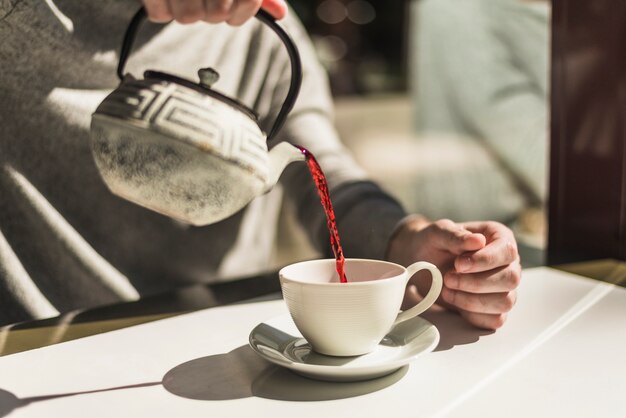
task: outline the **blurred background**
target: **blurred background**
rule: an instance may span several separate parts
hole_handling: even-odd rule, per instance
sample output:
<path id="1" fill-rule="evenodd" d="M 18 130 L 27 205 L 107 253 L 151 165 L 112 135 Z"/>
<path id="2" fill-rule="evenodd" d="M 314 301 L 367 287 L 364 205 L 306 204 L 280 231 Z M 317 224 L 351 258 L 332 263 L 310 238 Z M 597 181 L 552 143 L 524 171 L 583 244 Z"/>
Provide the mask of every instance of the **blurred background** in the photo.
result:
<path id="1" fill-rule="evenodd" d="M 398 0 L 387 2 L 364 0 L 293 0 L 290 4 L 309 31 L 321 61 L 329 73 L 333 93 L 339 97 L 354 95 L 369 95 L 378 93 L 405 92 L 407 85 L 407 30 L 409 23 L 408 13 L 410 2 Z"/>
<path id="2" fill-rule="evenodd" d="M 320 60 L 327 69 L 336 105 L 336 123 L 342 138 L 360 164 L 411 212 L 418 212 L 435 219 L 447 217 L 457 221 L 492 219 L 509 225 L 523 244 L 543 250 L 546 241 L 545 206 L 547 184 L 549 39 L 550 2 L 542 0 L 409 0 L 380 1 L 360 0 L 291 0 L 290 4 L 310 33 Z"/>

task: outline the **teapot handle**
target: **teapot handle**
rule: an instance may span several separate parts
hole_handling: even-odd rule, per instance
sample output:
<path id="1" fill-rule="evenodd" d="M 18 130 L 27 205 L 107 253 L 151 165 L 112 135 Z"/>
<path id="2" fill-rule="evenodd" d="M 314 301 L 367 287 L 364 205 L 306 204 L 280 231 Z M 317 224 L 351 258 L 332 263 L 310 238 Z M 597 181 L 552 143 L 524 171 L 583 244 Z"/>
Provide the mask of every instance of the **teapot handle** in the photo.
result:
<path id="1" fill-rule="evenodd" d="M 255 16 L 255 17 L 268 26 L 276 33 L 286 48 L 290 59 L 291 67 L 291 75 L 290 86 L 285 100 L 267 137 L 268 140 L 272 139 L 280 129 L 284 123 L 288 114 L 292 110 L 300 90 L 302 79 L 302 68 L 300 56 L 296 46 L 291 38 L 287 33 L 268 12 L 260 9 Z M 146 18 L 147 14 L 145 8 L 141 7 L 133 17 L 126 31 L 120 53 L 120 57 L 117 69 L 117 76 L 121 81 L 124 77 L 124 69 L 134 41 L 140 23 Z"/>

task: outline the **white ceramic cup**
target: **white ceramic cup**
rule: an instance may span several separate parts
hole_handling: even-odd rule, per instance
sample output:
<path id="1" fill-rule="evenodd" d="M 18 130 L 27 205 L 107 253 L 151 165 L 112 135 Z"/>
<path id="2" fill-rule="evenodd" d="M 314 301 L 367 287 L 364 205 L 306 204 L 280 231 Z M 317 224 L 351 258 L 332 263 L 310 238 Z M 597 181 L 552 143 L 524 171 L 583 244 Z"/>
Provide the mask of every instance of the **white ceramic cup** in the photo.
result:
<path id="1" fill-rule="evenodd" d="M 355 356 L 371 352 L 379 343 L 394 325 L 418 315 L 430 307 L 436 300 L 442 290 L 442 275 L 434 264 L 422 261 L 414 263 L 407 268 L 391 262 L 365 259 L 346 259 L 345 268 L 348 283 L 340 283 L 334 258 L 301 262 L 290 265 L 281 269 L 279 275 L 284 300 L 297 328 L 315 351 L 322 354 L 337 356 Z M 408 281 L 414 274 L 423 269 L 429 270 L 432 276 L 432 285 L 427 295 L 419 304 L 403 312 L 399 313 Z"/>

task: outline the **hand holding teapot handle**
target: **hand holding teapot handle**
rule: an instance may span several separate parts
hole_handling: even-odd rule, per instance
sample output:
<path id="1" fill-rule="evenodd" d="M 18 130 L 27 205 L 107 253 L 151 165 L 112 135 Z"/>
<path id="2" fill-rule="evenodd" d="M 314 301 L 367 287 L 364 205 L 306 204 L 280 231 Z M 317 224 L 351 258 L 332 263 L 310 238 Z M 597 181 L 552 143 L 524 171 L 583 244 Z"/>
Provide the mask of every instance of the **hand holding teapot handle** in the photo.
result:
<path id="1" fill-rule="evenodd" d="M 149 19 L 155 22 L 167 22 L 173 20 L 185 24 L 201 21 L 212 23 L 226 22 L 231 25 L 236 26 L 241 25 L 256 14 L 261 8 L 268 12 L 271 16 L 278 20 L 282 19 L 287 11 L 287 4 L 282 0 L 241 0 L 235 1 L 227 0 L 142 0 L 147 12 Z"/>

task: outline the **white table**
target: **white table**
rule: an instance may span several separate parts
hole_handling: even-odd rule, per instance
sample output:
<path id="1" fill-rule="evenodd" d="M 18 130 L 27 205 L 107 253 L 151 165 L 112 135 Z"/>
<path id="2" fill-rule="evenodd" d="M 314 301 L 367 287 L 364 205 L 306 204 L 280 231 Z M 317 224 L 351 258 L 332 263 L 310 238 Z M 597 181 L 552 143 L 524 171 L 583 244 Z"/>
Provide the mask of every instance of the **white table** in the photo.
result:
<path id="1" fill-rule="evenodd" d="M 139 416 L 162 417 L 364 417 L 625 417 L 624 392 L 626 385 L 626 289 L 546 268 L 537 268 L 524 271 L 517 304 L 504 328 L 494 333 L 473 329 L 452 313 L 432 313 L 424 316 L 439 327 L 442 339 L 437 350 L 418 358 L 407 367 L 385 378 L 359 383 L 327 383 L 306 379 L 261 360 L 247 345 L 249 331 L 258 323 L 287 312 L 282 301 L 261 302 L 210 309 L 0 358 L 0 417 L 122 417 Z"/>

